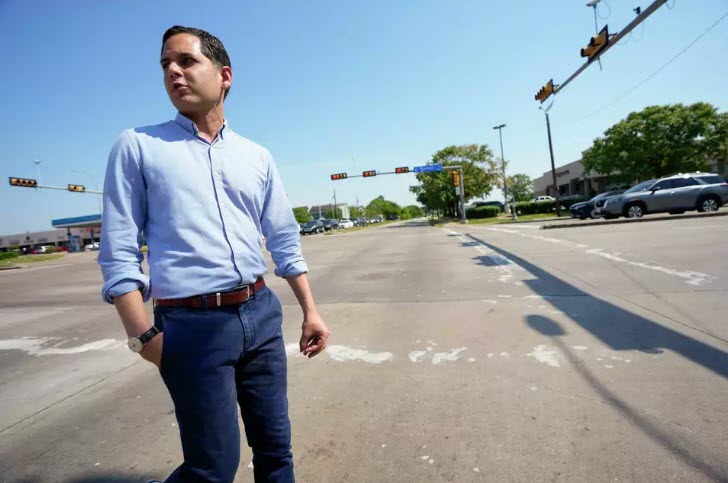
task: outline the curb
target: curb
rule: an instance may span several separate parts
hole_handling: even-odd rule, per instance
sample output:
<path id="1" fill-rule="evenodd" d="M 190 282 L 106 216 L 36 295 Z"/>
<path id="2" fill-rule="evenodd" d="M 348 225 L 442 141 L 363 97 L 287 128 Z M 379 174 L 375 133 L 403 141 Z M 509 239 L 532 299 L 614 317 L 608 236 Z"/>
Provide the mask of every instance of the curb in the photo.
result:
<path id="1" fill-rule="evenodd" d="M 601 226 L 618 224 L 647 222 L 673 220 L 700 218 L 706 218 L 722 216 L 728 216 L 728 211 L 721 212 L 693 214 L 687 215 L 676 215 L 662 216 L 651 218 L 623 219 L 618 220 L 598 221 L 578 223 L 542 225 L 540 229 L 544 230 L 549 229 L 576 228 L 595 226 Z"/>

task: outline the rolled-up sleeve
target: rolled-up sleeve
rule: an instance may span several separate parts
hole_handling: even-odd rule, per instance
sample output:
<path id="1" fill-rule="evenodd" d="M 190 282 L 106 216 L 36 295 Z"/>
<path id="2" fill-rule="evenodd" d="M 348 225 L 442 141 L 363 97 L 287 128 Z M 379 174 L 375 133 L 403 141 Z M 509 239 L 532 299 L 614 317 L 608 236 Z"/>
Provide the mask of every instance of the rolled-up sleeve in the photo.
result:
<path id="1" fill-rule="evenodd" d="M 102 234 L 98 260 L 104 279 L 102 298 L 108 303 L 113 303 L 113 298 L 136 290 L 141 290 L 144 300 L 148 300 L 150 292 L 150 280 L 143 272 L 142 265 L 143 255 L 141 251 L 142 235 L 146 221 L 146 192 L 138 147 L 131 131 L 124 131 L 112 149 L 109 158 L 104 185 L 102 227 Z"/>
<path id="2" fill-rule="evenodd" d="M 266 238 L 266 246 L 276 266 L 275 274 L 280 277 L 293 276 L 308 272 L 308 268 L 301 251 L 299 228 L 286 194 L 276 166 L 271 156 L 268 154 L 268 171 L 264 201 L 261 219 L 261 226 L 263 234 Z"/>

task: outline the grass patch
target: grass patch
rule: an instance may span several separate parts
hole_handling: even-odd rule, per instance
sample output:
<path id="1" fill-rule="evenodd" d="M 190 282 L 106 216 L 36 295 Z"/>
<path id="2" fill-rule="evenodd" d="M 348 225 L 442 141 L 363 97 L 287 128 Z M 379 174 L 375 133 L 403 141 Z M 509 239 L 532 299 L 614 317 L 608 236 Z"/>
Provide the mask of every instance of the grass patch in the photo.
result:
<path id="1" fill-rule="evenodd" d="M 467 220 L 469 224 L 486 225 L 512 223 L 513 221 L 511 216 L 503 214 L 494 218 L 471 219 Z M 520 222 L 550 219 L 556 218 L 556 213 L 545 213 L 542 214 L 518 215 L 518 221 Z M 441 226 L 450 223 L 460 223 L 460 218 L 446 218 L 444 217 L 436 219 L 430 218 L 428 220 L 431 226 Z"/>
<path id="2" fill-rule="evenodd" d="M 50 261 L 62 258 L 65 254 L 60 253 L 58 254 L 49 254 L 27 255 L 22 255 L 15 258 L 6 260 L 0 261 L 0 266 L 8 266 L 18 264 L 34 263 Z"/>

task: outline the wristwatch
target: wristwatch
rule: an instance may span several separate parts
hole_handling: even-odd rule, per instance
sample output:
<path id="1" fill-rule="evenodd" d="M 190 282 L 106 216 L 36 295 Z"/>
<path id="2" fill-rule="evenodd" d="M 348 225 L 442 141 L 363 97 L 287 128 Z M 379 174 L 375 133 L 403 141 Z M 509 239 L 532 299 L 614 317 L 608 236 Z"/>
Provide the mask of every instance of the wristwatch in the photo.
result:
<path id="1" fill-rule="evenodd" d="M 128 337 L 128 346 L 130 350 L 136 353 L 141 352 L 146 344 L 154 337 L 162 331 L 154 325 L 149 330 L 137 337 Z"/>

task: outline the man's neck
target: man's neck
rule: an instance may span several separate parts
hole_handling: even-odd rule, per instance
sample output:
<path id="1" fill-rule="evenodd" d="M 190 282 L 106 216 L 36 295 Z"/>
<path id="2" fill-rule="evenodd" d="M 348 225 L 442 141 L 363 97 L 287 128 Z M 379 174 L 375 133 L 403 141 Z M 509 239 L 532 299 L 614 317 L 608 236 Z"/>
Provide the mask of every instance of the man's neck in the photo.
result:
<path id="1" fill-rule="evenodd" d="M 216 137 L 224 122 L 224 115 L 222 105 L 219 105 L 209 111 L 201 114 L 182 113 L 194 122 L 198 130 L 199 136 L 206 140 L 211 143 Z"/>

